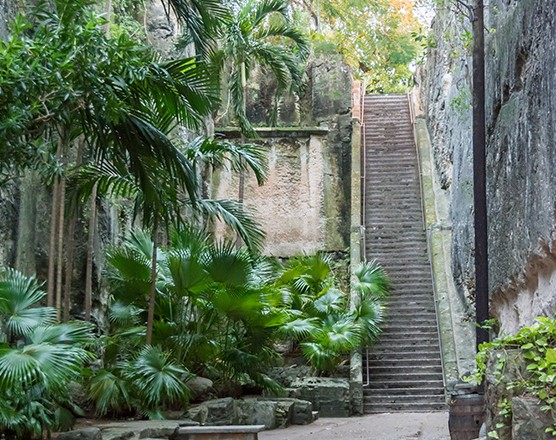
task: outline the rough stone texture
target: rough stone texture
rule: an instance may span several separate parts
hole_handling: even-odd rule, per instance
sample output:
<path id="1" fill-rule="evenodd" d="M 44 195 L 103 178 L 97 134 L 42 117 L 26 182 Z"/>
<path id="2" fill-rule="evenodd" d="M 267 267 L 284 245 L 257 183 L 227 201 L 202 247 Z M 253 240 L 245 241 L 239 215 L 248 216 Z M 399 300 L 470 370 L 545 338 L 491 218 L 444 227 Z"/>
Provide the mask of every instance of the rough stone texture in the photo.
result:
<path id="1" fill-rule="evenodd" d="M 314 422 L 313 409 L 313 404 L 309 401 L 293 398 L 260 398 L 254 397 L 236 400 L 229 398 L 218 399 L 205 402 L 190 409 L 187 414 L 188 418 L 203 425 L 264 425 L 269 429 L 284 427 L 294 424 L 305 424 Z"/>
<path id="2" fill-rule="evenodd" d="M 87 428 L 66 432 L 62 433 L 57 436 L 58 440 L 102 440 L 102 434 L 99 428 L 94 427 L 92 428 Z"/>
<path id="3" fill-rule="evenodd" d="M 149 1 L 147 7 L 147 12 L 146 28 L 150 44 L 154 47 L 156 51 L 164 57 L 167 57 L 175 53 L 174 47 L 178 36 L 176 23 L 172 20 L 168 20 L 163 4 L 159 1 Z"/>
<path id="4" fill-rule="evenodd" d="M 157 428 L 148 428 L 141 431 L 139 437 L 141 439 L 153 438 L 162 439 L 168 439 L 174 432 L 176 428 L 166 427 L 159 427 Z"/>
<path id="5" fill-rule="evenodd" d="M 486 42 L 487 78 L 486 90 L 488 195 L 491 308 L 493 314 L 500 318 L 503 332 L 515 332 L 521 325 L 530 324 L 537 314 L 551 315 L 556 311 L 553 289 L 556 185 L 556 153 L 554 149 L 556 114 L 553 110 L 556 104 L 556 54 L 553 49 L 556 32 L 556 12 L 552 3 L 541 0 L 493 0 L 487 12 L 486 28 L 496 30 L 487 34 Z M 471 183 L 470 86 L 470 58 L 461 49 L 462 24 L 451 10 L 441 10 L 436 19 L 434 28 L 436 47 L 431 50 L 425 73 L 420 81 L 426 113 L 432 138 L 435 163 L 442 177 L 443 185 L 449 193 L 453 234 L 452 258 L 454 275 L 460 294 L 466 296 L 473 292 Z"/>
<path id="6" fill-rule="evenodd" d="M 237 414 L 234 398 L 223 398 L 221 399 L 217 399 L 205 402 L 197 407 L 193 408 L 188 412 L 187 417 L 202 424 L 213 425 L 232 425 L 237 423 Z"/>
<path id="7" fill-rule="evenodd" d="M 237 424 L 244 425 L 265 425 L 266 429 L 273 429 L 277 427 L 276 412 L 279 403 L 272 401 L 262 401 L 256 398 L 247 398 L 236 401 L 238 415 L 237 420 Z"/>
<path id="8" fill-rule="evenodd" d="M 296 398 L 312 402 L 314 409 L 319 412 L 319 416 L 324 417 L 346 417 L 350 415 L 351 402 L 350 399 L 350 385 L 347 379 L 313 377 L 309 378 L 296 379 L 291 386 L 291 394 Z"/>
<path id="9" fill-rule="evenodd" d="M 16 7 L 16 0 L 0 0 L 0 39 L 5 39 L 7 35 L 8 22 L 14 15 Z"/>
<path id="10" fill-rule="evenodd" d="M 554 438 L 551 433 L 545 432 L 546 428 L 552 426 L 554 421 L 550 412 L 541 411 L 538 399 L 530 398 L 516 397 L 512 399 L 512 425 L 511 440 L 529 440 L 533 439 L 540 440 L 548 440 Z"/>
<path id="11" fill-rule="evenodd" d="M 311 376 L 311 367 L 304 365 L 299 366 L 278 367 L 271 369 L 268 373 L 269 377 L 277 381 L 281 385 L 285 387 L 290 387 L 292 383 L 295 379 L 300 378 Z"/>
<path id="12" fill-rule="evenodd" d="M 319 127 L 320 130 L 287 128 L 264 134 L 265 138 L 261 141 L 266 149 L 270 170 L 265 186 L 259 187 L 253 176 L 246 177 L 245 194 L 245 207 L 256 212 L 256 218 L 267 234 L 265 253 L 283 257 L 320 250 L 331 251 L 344 251 L 349 245 L 350 220 L 351 124 L 351 77 L 349 68 L 338 60 L 331 60 L 328 64 L 322 60 L 313 60 L 307 71 L 308 80 L 304 95 L 297 101 L 296 97 L 282 99 L 283 109 L 280 126 L 289 121 L 299 127 Z M 212 198 L 238 198 L 238 174 L 224 168 L 214 172 L 211 193 Z M 257 114 L 256 122 L 262 122 L 270 110 L 262 104 L 268 98 L 265 87 L 273 89 L 266 79 L 258 84 L 250 86 L 254 107 L 250 110 Z M 300 115 L 299 121 L 296 115 L 286 114 L 285 109 L 288 105 Z M 294 102 L 286 103 L 291 98 Z"/>
<path id="13" fill-rule="evenodd" d="M 190 401 L 194 402 L 203 401 L 209 399 L 214 391 L 213 384 L 212 380 L 203 377 L 197 376 L 187 381 L 187 386 L 190 392 Z"/>
<path id="14" fill-rule="evenodd" d="M 485 396 L 486 420 L 487 431 L 493 430 L 499 422 L 507 426 L 496 430 L 501 440 L 507 439 L 511 439 L 511 423 L 499 414 L 500 410 L 499 405 L 505 399 L 511 401 L 513 397 L 524 391 L 517 388 L 508 389 L 507 383 L 516 381 L 523 377 L 527 377 L 527 372 L 521 350 L 494 350 L 489 353 L 485 378 L 486 389 Z"/>

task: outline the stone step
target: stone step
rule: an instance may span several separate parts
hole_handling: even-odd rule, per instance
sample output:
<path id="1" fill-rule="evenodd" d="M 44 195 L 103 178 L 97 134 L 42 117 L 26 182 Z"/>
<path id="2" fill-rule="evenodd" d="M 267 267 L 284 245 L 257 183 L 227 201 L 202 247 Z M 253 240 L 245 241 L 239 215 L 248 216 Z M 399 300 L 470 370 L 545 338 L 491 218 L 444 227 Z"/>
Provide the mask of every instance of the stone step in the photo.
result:
<path id="1" fill-rule="evenodd" d="M 369 368 L 372 366 L 384 368 L 403 367 L 412 367 L 418 365 L 428 365 L 429 363 L 433 365 L 441 365 L 441 361 L 440 356 L 428 358 L 417 357 L 413 358 L 397 359 L 372 359 L 366 360 L 366 356 L 363 357 L 363 366 L 365 369 L 368 362 Z"/>
<path id="2" fill-rule="evenodd" d="M 417 343 L 420 341 L 414 341 L 414 343 L 400 339 L 399 341 L 389 341 L 385 344 L 379 339 L 378 343 L 372 347 L 371 353 L 376 355 L 382 358 L 386 355 L 390 354 L 398 356 L 409 354 L 413 356 L 418 352 L 420 356 L 427 357 L 429 354 L 436 355 L 440 352 L 439 348 L 432 346 L 428 343 Z"/>
<path id="3" fill-rule="evenodd" d="M 445 404 L 445 400 L 443 395 L 439 394 L 427 394 L 405 395 L 393 396 L 386 394 L 383 395 L 379 394 L 375 394 L 369 395 L 364 396 L 364 403 L 367 404 L 390 403 L 401 402 L 399 403 L 420 402 L 436 402 Z"/>
<path id="4" fill-rule="evenodd" d="M 381 388 L 371 387 L 370 383 L 364 386 L 364 394 L 365 398 L 369 397 L 370 398 L 375 395 L 381 395 L 400 396 L 403 400 L 403 396 L 418 395 L 439 396 L 439 398 L 444 397 L 444 387 L 442 386 L 425 387 L 415 388 L 400 387 L 398 388 L 393 387 L 385 388 Z"/>
<path id="5" fill-rule="evenodd" d="M 437 403 L 425 401 L 426 402 L 401 402 L 384 404 L 380 403 L 376 404 L 370 403 L 364 403 L 364 414 L 380 414 L 394 412 L 406 412 L 410 413 L 413 412 L 417 413 L 422 412 L 434 412 L 447 411 L 447 406 L 445 402 Z"/>

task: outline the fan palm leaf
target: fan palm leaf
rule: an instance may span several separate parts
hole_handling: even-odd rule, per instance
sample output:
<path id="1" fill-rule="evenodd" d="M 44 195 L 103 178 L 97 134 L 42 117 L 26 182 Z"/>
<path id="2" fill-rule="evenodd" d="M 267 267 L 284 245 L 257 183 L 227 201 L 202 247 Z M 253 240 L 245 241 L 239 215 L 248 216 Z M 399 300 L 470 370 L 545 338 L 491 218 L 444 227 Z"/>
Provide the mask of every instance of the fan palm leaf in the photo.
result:
<path id="1" fill-rule="evenodd" d="M 38 325 L 51 323 L 55 322 L 56 316 L 56 312 L 54 308 L 40 307 L 35 307 L 36 303 L 40 301 L 46 294 L 41 288 L 35 278 L 27 276 L 13 269 L 7 269 L 0 276 L 0 317 L 5 335 L 9 339 L 16 338 L 29 335 Z"/>
<path id="2" fill-rule="evenodd" d="M 105 370 L 100 370 L 95 373 L 90 382 L 88 388 L 89 393 L 95 404 L 96 411 L 98 415 L 103 416 L 111 412 L 118 413 L 124 409 L 131 409 L 131 396 L 128 388 L 129 386 L 124 379 L 120 377 L 113 372 Z"/>
<path id="3" fill-rule="evenodd" d="M 362 263 L 355 269 L 354 273 L 357 280 L 354 287 L 360 293 L 377 298 L 383 298 L 388 295 L 391 285 L 389 278 L 385 271 L 375 258 L 371 261 Z"/>
<path id="4" fill-rule="evenodd" d="M 143 395 L 145 401 L 150 408 L 156 408 L 166 402 L 170 403 L 175 402 L 181 402 L 186 401 L 189 391 L 184 381 L 190 374 L 187 370 L 179 366 L 171 360 L 169 354 L 156 347 L 148 346 L 141 351 L 137 357 L 131 364 L 127 374 Z"/>

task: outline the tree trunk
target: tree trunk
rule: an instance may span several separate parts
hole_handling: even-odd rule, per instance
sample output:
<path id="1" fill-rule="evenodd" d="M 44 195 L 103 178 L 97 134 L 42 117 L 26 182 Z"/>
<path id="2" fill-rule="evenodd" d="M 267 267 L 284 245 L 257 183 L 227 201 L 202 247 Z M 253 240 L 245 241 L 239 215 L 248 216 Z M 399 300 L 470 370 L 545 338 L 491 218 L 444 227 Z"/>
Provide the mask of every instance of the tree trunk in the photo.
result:
<path id="1" fill-rule="evenodd" d="M 75 246 L 75 232 L 78 214 L 76 209 L 71 211 L 68 223 L 66 253 L 65 278 L 65 282 L 63 294 L 63 320 L 68 321 L 70 317 L 71 301 L 71 292 L 73 272 L 73 262 Z M 84 145 L 85 141 L 82 135 L 78 140 L 76 163 L 75 164 L 76 168 L 81 167 Z"/>
<path id="2" fill-rule="evenodd" d="M 52 199 L 50 233 L 49 256 L 47 288 L 47 306 L 50 307 L 54 306 L 55 278 L 56 245 L 59 208 L 60 191 L 59 184 L 59 177 L 55 176 L 53 188 Z M 57 162 L 61 159 L 63 147 L 63 137 L 59 136 L 56 154 Z"/>
<path id="3" fill-rule="evenodd" d="M 241 157 L 240 160 L 239 182 L 238 197 L 238 201 L 240 205 L 240 209 L 243 209 L 244 199 L 245 177 L 245 173 L 243 169 L 243 163 Z M 241 67 L 241 78 L 243 95 L 242 97 L 243 101 L 242 103 L 244 116 L 247 117 L 246 113 L 247 99 L 246 95 L 247 93 L 247 88 L 246 69 L 245 62 L 242 62 Z M 238 235 L 236 241 L 236 247 L 237 249 L 241 248 L 243 242 L 238 232 Z M 245 142 L 245 137 L 242 131 L 240 141 L 243 145 Z"/>
<path id="4" fill-rule="evenodd" d="M 149 345 L 152 343 L 152 338 L 154 319 L 154 315 L 156 295 L 156 285 L 157 263 L 157 245 L 158 216 L 155 211 L 154 218 L 152 237 L 153 245 L 152 255 L 151 278 L 150 294 L 149 298 L 148 309 L 147 323 L 146 338 L 146 344 Z"/>
<path id="5" fill-rule="evenodd" d="M 40 192 L 40 181 L 38 177 L 38 173 L 34 170 L 28 168 L 25 172 L 21 182 L 20 193 L 20 200 L 18 217 L 16 258 L 15 267 L 17 270 L 27 275 L 36 275 L 36 236 L 37 204 L 37 196 Z"/>
<path id="6" fill-rule="evenodd" d="M 63 247 L 64 239 L 64 229 L 65 223 L 64 219 L 65 203 L 65 187 L 66 181 L 65 176 L 62 176 L 60 184 L 59 205 L 58 230 L 57 262 L 56 287 L 56 304 L 55 302 L 57 319 L 60 320 L 61 316 L 62 301 L 63 267 L 64 245 Z"/>
<path id="7" fill-rule="evenodd" d="M 90 202 L 87 249 L 87 253 L 86 268 L 84 308 L 85 316 L 85 321 L 90 321 L 91 317 L 92 301 L 92 288 L 93 266 L 94 242 L 96 222 L 96 209 L 97 185 L 95 184 L 92 191 Z"/>

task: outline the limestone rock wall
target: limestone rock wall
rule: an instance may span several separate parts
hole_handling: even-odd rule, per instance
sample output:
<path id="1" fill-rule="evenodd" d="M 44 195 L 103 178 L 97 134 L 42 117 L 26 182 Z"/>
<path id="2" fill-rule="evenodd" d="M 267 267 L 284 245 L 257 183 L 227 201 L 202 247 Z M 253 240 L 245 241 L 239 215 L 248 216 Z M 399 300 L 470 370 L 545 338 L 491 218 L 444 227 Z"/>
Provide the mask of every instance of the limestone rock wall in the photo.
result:
<path id="1" fill-rule="evenodd" d="M 556 10 L 553 4 L 544 0 L 492 0 L 486 14 L 487 124 L 487 150 L 491 313 L 500 318 L 503 332 L 514 332 L 520 325 L 531 324 L 534 317 L 539 314 L 550 315 L 556 311 L 555 264 L 556 151 L 555 147 L 556 109 Z M 471 298 L 473 293 L 473 238 L 471 152 L 471 64 L 468 40 L 466 20 L 447 8 L 439 12 L 435 20 L 431 50 L 419 83 L 433 145 L 434 161 L 450 203 L 453 240 L 452 266 L 457 287 L 462 297 Z"/>
<path id="2" fill-rule="evenodd" d="M 314 60 L 307 69 L 308 84 L 303 95 L 296 98 L 297 104 L 290 110 L 299 112 L 297 118 L 291 118 L 291 113 L 282 113 L 280 122 L 281 128 L 259 130 L 260 142 L 266 149 L 270 172 L 264 186 L 258 187 L 253 176 L 246 178 L 245 195 L 245 206 L 256 213 L 256 218 L 267 234 L 265 252 L 270 255 L 285 257 L 322 250 L 329 251 L 346 251 L 349 246 L 351 181 L 351 72 L 345 64 L 338 60 Z M 212 197 L 238 199 L 238 174 L 223 168 L 214 174 L 211 191 Z M 259 99 L 255 108 L 268 115 L 270 102 Z M 250 88 L 259 92 L 254 97 L 266 96 L 263 83 Z M 239 133 L 222 130 L 215 130 L 231 137 L 237 137 Z M 284 117 L 287 121 L 298 120 L 297 125 L 287 126 Z"/>

